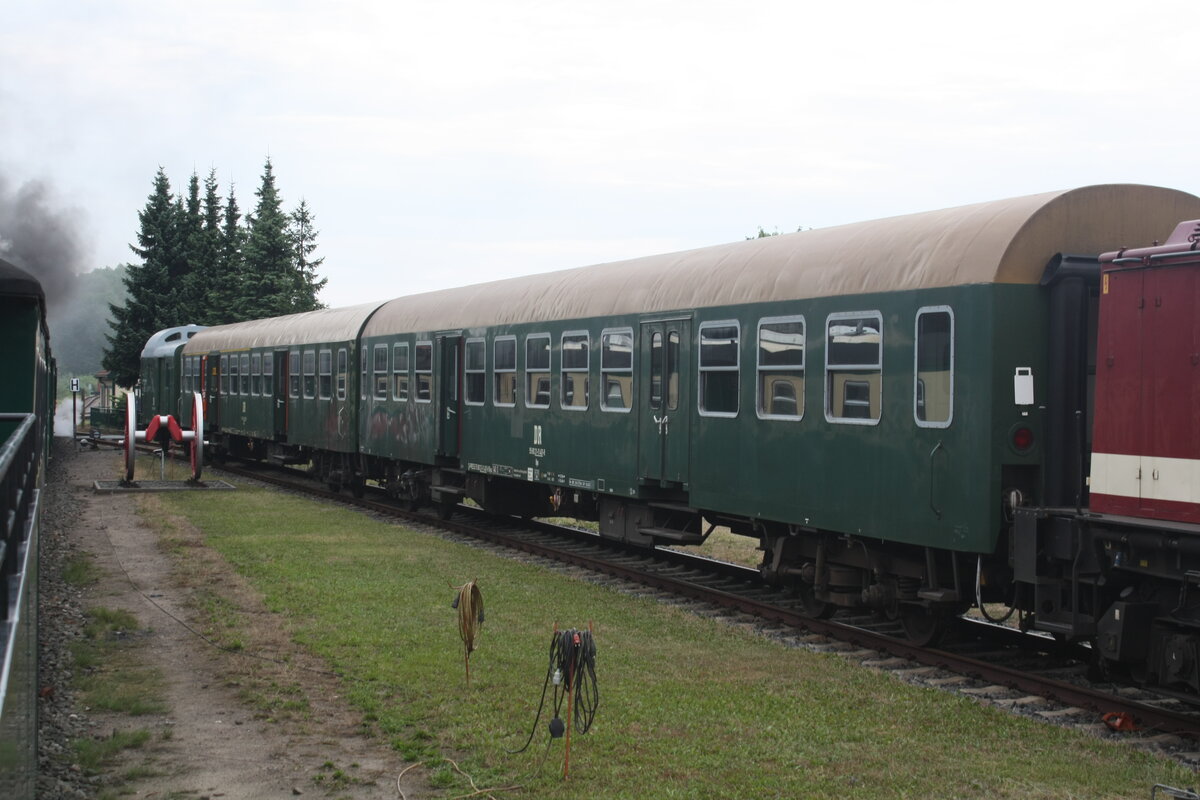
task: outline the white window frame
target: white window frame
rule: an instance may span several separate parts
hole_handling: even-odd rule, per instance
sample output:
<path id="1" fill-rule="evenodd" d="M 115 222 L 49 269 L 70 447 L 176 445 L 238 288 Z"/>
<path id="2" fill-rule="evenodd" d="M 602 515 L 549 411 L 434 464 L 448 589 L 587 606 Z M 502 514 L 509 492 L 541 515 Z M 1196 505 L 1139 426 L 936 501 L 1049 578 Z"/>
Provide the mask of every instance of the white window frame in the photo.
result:
<path id="1" fill-rule="evenodd" d="M 922 428 L 943 429 L 950 427 L 954 419 L 956 354 L 955 339 L 956 319 L 953 309 L 947 305 L 925 306 L 918 309 L 914 318 L 913 361 L 913 418 L 917 426 Z M 920 420 L 917 415 L 918 402 L 917 389 L 919 378 L 919 322 L 922 314 L 947 313 L 950 319 L 949 408 L 950 412 L 946 421 L 936 421 Z"/>
<path id="2" fill-rule="evenodd" d="M 411 352 L 410 341 L 393 342 L 391 352 L 392 363 L 391 380 L 391 399 L 401 402 L 408 402 L 412 394 L 411 359 Z M 399 384 L 397 380 L 398 375 L 403 375 L 405 379 L 405 394 L 401 395 L 398 391 Z M 397 369 L 398 360 L 397 355 L 402 350 L 404 354 L 404 369 Z"/>
<path id="3" fill-rule="evenodd" d="M 823 331 L 824 339 L 824 372 L 822 376 L 824 402 L 823 400 L 825 421 L 834 424 L 864 425 L 873 426 L 879 425 L 883 415 L 883 365 L 885 338 L 882 312 L 878 310 L 866 310 L 862 311 L 842 312 L 831 313 L 826 318 Z M 861 319 L 874 317 L 878 322 L 879 339 L 878 352 L 879 358 L 875 364 L 852 365 L 848 364 L 837 365 L 838 371 L 867 370 L 876 370 L 880 378 L 880 413 L 877 419 L 863 419 L 835 416 L 832 413 L 830 389 L 829 358 L 831 347 L 829 332 L 831 323 L 840 319 Z"/>
<path id="4" fill-rule="evenodd" d="M 740 321 L 734 319 L 704 321 L 698 326 L 696 343 L 697 351 L 697 385 L 696 406 L 700 416 L 720 418 L 736 418 L 740 412 L 741 386 L 740 376 L 741 336 Z M 734 366 L 711 367 L 703 367 L 703 334 L 706 328 L 735 327 L 737 339 L 734 347 L 736 363 Z M 703 402 L 705 379 L 705 372 L 732 372 L 737 374 L 737 384 L 735 396 L 737 407 L 733 412 L 705 410 Z"/>
<path id="5" fill-rule="evenodd" d="M 515 381 L 515 375 L 518 371 L 517 367 L 518 345 L 516 335 L 495 336 L 493 343 L 493 357 L 492 362 L 493 386 L 492 399 L 494 406 L 504 408 L 516 407 L 516 388 L 520 387 Z M 511 341 L 513 348 L 513 365 L 511 369 L 501 369 L 496 366 L 495 354 L 497 345 L 504 341 Z M 513 401 L 505 403 L 498 400 L 499 380 L 499 375 L 513 375 L 514 385 L 514 394 Z"/>
<path id="6" fill-rule="evenodd" d="M 762 376 L 764 369 L 761 359 L 762 350 L 761 343 L 761 334 L 764 324 L 783 323 L 800 323 L 803 327 L 804 341 L 801 352 L 801 360 L 799 365 L 773 365 L 766 369 L 780 369 L 801 372 L 806 387 L 808 382 L 807 367 L 808 335 L 807 321 L 803 315 L 789 315 L 760 318 L 757 324 L 755 346 L 756 350 L 755 395 L 755 407 L 757 415 L 760 419 L 779 420 L 797 422 L 803 419 L 806 409 L 803 396 L 796 398 L 801 410 L 798 415 L 769 414 L 763 411 Z"/>
<path id="7" fill-rule="evenodd" d="M 637 341 L 632 327 L 603 328 L 600 335 L 600 403 L 602 411 L 613 413 L 630 413 L 637 401 L 636 392 L 636 357 Z M 628 334 L 630 342 L 629 368 L 606 369 L 603 362 L 604 344 L 605 337 L 617 334 Z M 607 374 L 628 374 L 630 378 L 630 396 L 628 405 L 620 408 L 612 407 L 607 404 L 606 378 Z"/>
<path id="8" fill-rule="evenodd" d="M 525 358 L 524 369 L 524 403 L 527 408 L 545 409 L 551 406 L 553 394 L 552 378 L 553 372 L 553 351 L 551 334 L 542 332 L 525 335 L 524 340 L 524 354 Z M 531 370 L 537 374 L 544 373 L 548 383 L 546 400 L 545 404 L 533 402 L 537 394 L 530 390 L 531 369 L 528 362 L 530 342 L 544 340 L 546 344 L 547 363 L 544 369 Z"/>
<path id="9" fill-rule="evenodd" d="M 590 391 L 585 388 L 585 403 L 581 405 L 565 405 L 563 401 L 567 383 L 566 377 L 568 373 L 572 375 L 584 375 L 584 387 L 590 386 L 590 369 L 591 365 L 590 352 L 590 332 L 586 330 L 572 330 L 563 332 L 560 337 L 560 381 L 559 402 L 560 408 L 567 411 L 578 412 L 587 411 L 590 406 Z M 567 337 L 583 337 L 584 343 L 584 352 L 587 364 L 582 368 L 576 367 L 566 368 L 566 351 L 563 345 Z"/>
<path id="10" fill-rule="evenodd" d="M 464 344 L 463 361 L 464 387 L 464 394 L 463 401 L 466 406 L 482 406 L 486 404 L 487 396 L 487 343 L 486 338 L 480 337 L 467 338 Z M 467 376 L 480 374 L 482 382 L 482 398 L 478 401 L 471 401 Z M 479 344 L 479 349 L 482 354 L 482 362 L 481 366 L 473 368 L 468 367 L 469 360 L 467 356 L 471 346 Z"/>
<path id="11" fill-rule="evenodd" d="M 434 385 L 434 355 L 433 342 L 430 340 L 416 341 L 413 353 L 413 385 L 410 390 L 414 395 L 415 403 L 431 403 L 435 394 Z M 417 365 L 417 353 L 424 346 L 429 348 L 429 367 L 426 371 L 419 369 Z M 429 375 L 429 397 L 422 399 L 420 395 L 420 375 Z"/>

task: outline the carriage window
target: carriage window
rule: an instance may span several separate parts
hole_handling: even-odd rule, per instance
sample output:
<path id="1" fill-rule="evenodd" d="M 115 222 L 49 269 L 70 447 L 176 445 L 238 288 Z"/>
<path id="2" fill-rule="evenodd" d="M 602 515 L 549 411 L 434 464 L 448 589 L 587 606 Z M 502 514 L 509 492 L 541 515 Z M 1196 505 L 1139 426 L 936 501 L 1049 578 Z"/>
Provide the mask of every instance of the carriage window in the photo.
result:
<path id="1" fill-rule="evenodd" d="M 244 396 L 249 394 L 250 381 L 249 370 L 249 363 L 250 359 L 248 354 L 242 354 L 239 359 L 240 363 L 240 391 Z"/>
<path id="2" fill-rule="evenodd" d="M 266 396 L 273 396 L 273 364 L 275 356 L 274 353 L 269 352 L 263 355 L 262 374 L 262 394 Z"/>
<path id="3" fill-rule="evenodd" d="M 222 387 L 226 394 L 235 395 L 238 393 L 238 382 L 237 378 L 238 368 L 238 360 L 236 355 L 231 357 L 222 355 L 222 370 L 227 379 L 222 381 Z"/>
<path id="4" fill-rule="evenodd" d="M 740 329 L 738 321 L 721 321 L 701 324 L 699 334 L 700 349 L 699 358 L 699 410 L 702 416 L 736 416 L 739 409 L 739 351 Z"/>
<path id="5" fill-rule="evenodd" d="M 550 404 L 550 376 L 551 360 L 550 345 L 551 339 L 547 333 L 527 336 L 525 342 L 526 351 L 525 362 L 525 402 L 527 407 L 547 408 Z"/>
<path id="6" fill-rule="evenodd" d="M 393 399 L 404 401 L 409 400 L 409 344 L 405 342 L 393 345 Z"/>
<path id="7" fill-rule="evenodd" d="M 826 420 L 856 424 L 876 424 L 880 418 L 882 378 L 882 318 L 878 312 L 834 313 L 827 318 L 825 409 Z"/>
<path id="8" fill-rule="evenodd" d="M 515 405 L 516 375 L 516 338 L 511 336 L 495 338 L 493 357 L 494 385 L 494 403 L 498 406 L 511 406 Z"/>
<path id="9" fill-rule="evenodd" d="M 586 410 L 589 404 L 589 366 L 590 340 L 588 332 L 571 332 L 563 334 L 561 341 L 561 374 L 560 378 L 561 392 L 561 407 L 570 410 Z"/>
<path id="10" fill-rule="evenodd" d="M 303 394 L 305 398 L 311 399 L 315 397 L 316 391 L 316 355 L 314 351 L 308 350 L 303 352 Z"/>
<path id="11" fill-rule="evenodd" d="M 183 386 L 183 394 L 190 394 L 192 390 L 192 363 L 190 357 L 183 357 L 183 378 L 182 382 Z"/>
<path id="12" fill-rule="evenodd" d="M 300 394 L 301 377 L 300 364 L 300 355 L 299 351 L 291 351 L 289 354 L 288 380 L 289 378 L 289 398 L 299 398 Z"/>
<path id="13" fill-rule="evenodd" d="M 251 394 L 257 396 L 262 394 L 262 358 L 261 354 L 251 354 Z"/>
<path id="14" fill-rule="evenodd" d="M 337 354 L 337 397 L 340 401 L 346 399 L 347 393 L 348 371 L 348 351 L 342 347 Z"/>
<path id="15" fill-rule="evenodd" d="M 432 368 L 432 342 L 418 342 L 415 347 L 414 362 L 414 368 L 416 384 L 416 402 L 431 402 L 433 381 Z"/>
<path id="16" fill-rule="evenodd" d="M 374 395 L 375 399 L 383 400 L 387 398 L 388 376 L 388 344 L 376 344 L 373 350 L 373 361 Z"/>
<path id="17" fill-rule="evenodd" d="M 331 399 L 332 395 L 332 352 L 329 350 L 321 350 L 318 355 L 319 363 L 319 395 L 320 399 Z"/>
<path id="18" fill-rule="evenodd" d="M 633 336 L 632 329 L 603 330 L 601 334 L 601 409 L 607 411 L 620 411 L 625 412 L 631 409 L 633 393 Z"/>
<path id="19" fill-rule="evenodd" d="M 759 417 L 777 419 L 799 419 L 803 416 L 805 349 L 805 323 L 802 317 L 770 318 L 760 320 L 758 328 L 757 383 L 757 409 Z"/>
<path id="20" fill-rule="evenodd" d="M 464 363 L 465 387 L 465 402 L 469 405 L 483 405 L 486 395 L 486 366 L 485 362 L 486 348 L 486 343 L 484 339 L 468 339 L 465 344 Z"/>
<path id="21" fill-rule="evenodd" d="M 953 314 L 948 306 L 919 309 L 916 319 L 914 381 L 914 414 L 918 427 L 948 427 L 952 421 L 954 352 L 953 345 Z"/>
<path id="22" fill-rule="evenodd" d="M 650 407 L 654 410 L 660 410 L 662 405 L 663 361 L 663 337 L 661 332 L 655 331 L 652 335 L 650 345 L 650 377 L 651 381 L 650 394 Z"/>

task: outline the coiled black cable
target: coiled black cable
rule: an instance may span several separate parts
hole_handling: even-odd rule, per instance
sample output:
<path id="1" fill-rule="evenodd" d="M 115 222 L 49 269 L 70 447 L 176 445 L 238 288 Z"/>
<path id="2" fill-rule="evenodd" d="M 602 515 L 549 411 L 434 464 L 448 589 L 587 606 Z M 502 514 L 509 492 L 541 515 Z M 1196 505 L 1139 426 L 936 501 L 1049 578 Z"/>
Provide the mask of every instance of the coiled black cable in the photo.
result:
<path id="1" fill-rule="evenodd" d="M 550 641 L 548 666 L 537 713 L 527 740 L 520 749 L 507 751 L 511 754 L 521 753 L 528 748 L 534 736 L 543 711 L 549 686 L 554 683 L 553 707 L 555 716 L 550 725 L 551 738 L 561 737 L 563 730 L 561 715 L 562 705 L 570 690 L 574 695 L 574 727 L 581 734 L 586 733 L 593 723 L 599 702 L 599 694 L 596 670 L 596 646 L 590 630 L 571 630 L 555 632 Z"/>

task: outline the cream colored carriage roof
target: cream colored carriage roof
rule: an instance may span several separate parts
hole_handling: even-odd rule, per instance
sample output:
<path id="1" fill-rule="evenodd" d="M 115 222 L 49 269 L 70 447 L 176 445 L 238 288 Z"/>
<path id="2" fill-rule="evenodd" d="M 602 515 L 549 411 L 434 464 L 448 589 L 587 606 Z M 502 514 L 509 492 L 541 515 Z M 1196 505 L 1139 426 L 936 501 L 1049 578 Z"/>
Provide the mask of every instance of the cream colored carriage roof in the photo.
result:
<path id="1" fill-rule="evenodd" d="M 360 305 L 333 309 L 324 309 L 279 317 L 262 319 L 207 328 L 195 334 L 184 348 L 184 354 L 201 354 L 216 350 L 230 350 L 356 340 L 365 320 L 380 306 L 379 301 Z"/>
<path id="2" fill-rule="evenodd" d="M 1200 198 L 1174 190 L 1138 185 L 1103 185 L 1034 195 L 597 265 L 403 297 L 386 302 L 367 324 L 364 336 L 400 331 L 429 331 L 642 312 L 648 313 L 771 300 L 794 299 L 984 283 L 1037 283 L 1048 261 L 1057 253 L 1092 254 L 1166 238 L 1179 220 L 1200 217 Z"/>

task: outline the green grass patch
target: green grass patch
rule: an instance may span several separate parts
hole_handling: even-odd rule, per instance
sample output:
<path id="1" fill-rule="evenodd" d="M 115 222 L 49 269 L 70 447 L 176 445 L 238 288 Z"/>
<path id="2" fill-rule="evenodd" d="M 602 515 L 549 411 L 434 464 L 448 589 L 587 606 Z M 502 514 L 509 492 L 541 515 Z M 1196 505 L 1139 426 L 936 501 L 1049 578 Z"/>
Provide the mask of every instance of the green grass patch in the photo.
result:
<path id="1" fill-rule="evenodd" d="M 135 648 L 144 640 L 145 632 L 140 630 L 136 618 L 122 610 L 95 607 L 87 610 L 82 639 L 72 643 L 71 648 L 77 670 L 75 684 L 85 704 L 95 708 L 137 716 L 167 712 L 161 672 L 142 664 Z"/>
<path id="2" fill-rule="evenodd" d="M 122 751 L 140 748 L 152 737 L 148 730 L 140 729 L 132 731 L 115 731 L 111 737 L 100 739 L 83 739 L 73 742 L 76 761 L 86 772 L 95 772 L 114 761 Z"/>
<path id="3" fill-rule="evenodd" d="M 439 760 L 450 753 L 481 787 L 521 784 L 527 796 L 632 798 L 787 797 L 877 798 L 882 797 L 1038 798 L 1147 796 L 1156 781 L 1186 786 L 1194 775 L 1171 762 L 1065 730 L 1036 723 L 948 694 L 912 687 L 831 656 L 791 649 L 662 605 L 377 521 L 350 511 L 264 490 L 244 488 L 216 503 L 202 494 L 163 496 L 163 505 L 191 519 L 215 548 L 262 592 L 268 607 L 283 616 L 297 639 L 346 676 L 345 695 L 362 710 L 370 732 L 393 744 L 406 760 L 427 760 L 436 785 L 453 795 L 473 792 L 467 780 Z M 571 781 L 561 781 L 562 740 L 554 742 L 539 773 L 549 714 L 544 714 L 528 752 L 509 755 L 529 734 L 545 674 L 552 626 L 577 627 L 595 623 L 601 701 L 594 729 L 572 742 Z M 477 578 L 488 616 L 471 662 L 472 684 L 466 687 L 451 587 Z"/>
<path id="4" fill-rule="evenodd" d="M 90 556 L 84 555 L 78 555 L 71 558 L 63 567 L 61 574 L 64 581 L 70 586 L 81 588 L 95 583 L 99 577 L 99 571 Z"/>

